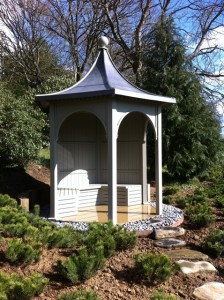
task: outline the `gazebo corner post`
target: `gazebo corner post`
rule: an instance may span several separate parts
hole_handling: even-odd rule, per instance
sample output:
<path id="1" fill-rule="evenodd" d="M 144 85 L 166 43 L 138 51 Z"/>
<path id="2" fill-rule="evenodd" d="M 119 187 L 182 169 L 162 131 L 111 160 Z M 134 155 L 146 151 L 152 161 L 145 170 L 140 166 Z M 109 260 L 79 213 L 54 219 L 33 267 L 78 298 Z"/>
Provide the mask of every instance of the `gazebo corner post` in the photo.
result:
<path id="1" fill-rule="evenodd" d="M 108 220 L 111 220 L 114 225 L 118 224 L 117 223 L 117 125 L 115 120 L 116 114 L 116 110 L 114 102 L 112 101 L 108 108 L 108 132 L 107 136 L 108 140 Z"/>
<path id="2" fill-rule="evenodd" d="M 147 141 L 146 143 L 147 138 L 146 131 L 144 134 L 144 139 L 142 143 L 142 204 L 147 203 L 148 201 L 148 193 L 147 176 Z"/>
<path id="3" fill-rule="evenodd" d="M 162 215 L 162 210 L 163 212 L 162 205 L 162 111 L 161 106 L 158 106 L 157 108 L 156 129 L 157 133 L 156 138 L 155 153 L 156 153 L 155 157 L 156 185 L 156 214 L 158 215 Z"/>
<path id="4" fill-rule="evenodd" d="M 57 154 L 57 147 L 56 130 L 55 125 L 56 127 L 55 120 L 55 105 L 50 106 L 50 158 L 51 156 L 50 165 L 50 171 L 51 175 L 50 180 L 50 218 L 53 219 L 57 219 L 57 181 L 58 175 Z"/>

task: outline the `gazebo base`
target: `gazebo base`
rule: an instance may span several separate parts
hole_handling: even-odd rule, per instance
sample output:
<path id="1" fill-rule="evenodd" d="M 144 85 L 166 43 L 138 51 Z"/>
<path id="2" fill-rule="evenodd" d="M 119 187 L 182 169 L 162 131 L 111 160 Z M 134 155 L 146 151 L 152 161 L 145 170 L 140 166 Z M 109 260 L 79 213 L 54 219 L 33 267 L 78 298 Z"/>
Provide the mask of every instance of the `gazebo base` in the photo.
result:
<path id="1" fill-rule="evenodd" d="M 118 206 L 117 208 L 117 212 L 118 224 L 123 224 L 129 222 L 133 222 L 139 220 L 155 217 L 156 215 L 156 209 L 150 205 L 148 204 L 144 204 L 142 205 L 122 206 Z M 92 221 L 101 222 L 107 222 L 108 220 L 108 206 L 106 205 L 95 205 L 97 206 L 92 206 L 80 208 L 77 213 L 76 215 L 68 217 L 61 218 L 62 221 L 69 221 L 80 222 L 78 221 L 87 222 L 94 222 Z"/>

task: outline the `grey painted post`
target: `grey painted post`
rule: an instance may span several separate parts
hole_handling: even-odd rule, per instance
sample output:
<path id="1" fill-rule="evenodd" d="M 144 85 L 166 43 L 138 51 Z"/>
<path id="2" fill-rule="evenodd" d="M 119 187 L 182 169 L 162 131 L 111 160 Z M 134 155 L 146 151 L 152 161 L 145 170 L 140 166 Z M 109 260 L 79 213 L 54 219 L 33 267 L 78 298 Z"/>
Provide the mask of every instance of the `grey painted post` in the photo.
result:
<path id="1" fill-rule="evenodd" d="M 55 218 L 56 218 L 57 213 L 56 209 L 57 203 L 56 205 L 57 199 L 57 175 L 58 177 L 57 171 L 58 173 L 57 164 L 57 139 L 55 129 L 56 125 L 55 118 L 55 105 L 50 106 L 50 158 L 51 156 L 50 163 L 50 174 L 51 172 L 50 181 L 50 217 L 54 219 Z"/>
<path id="2" fill-rule="evenodd" d="M 161 215 L 162 213 L 162 117 L 161 106 L 158 106 L 157 109 L 157 118 L 156 127 L 157 131 L 156 146 L 156 164 L 155 168 L 156 172 L 156 213 L 157 215 Z"/>
<path id="3" fill-rule="evenodd" d="M 114 102 L 112 102 L 111 105 L 108 105 L 108 159 L 108 219 L 111 220 L 114 225 L 117 224 L 117 125 L 115 121 L 115 118 L 116 110 L 114 106 Z"/>
<path id="4" fill-rule="evenodd" d="M 144 139 L 142 143 L 142 203 L 146 203 L 148 200 L 148 194 L 147 177 L 147 149 L 146 136 L 146 132 L 144 135 Z"/>

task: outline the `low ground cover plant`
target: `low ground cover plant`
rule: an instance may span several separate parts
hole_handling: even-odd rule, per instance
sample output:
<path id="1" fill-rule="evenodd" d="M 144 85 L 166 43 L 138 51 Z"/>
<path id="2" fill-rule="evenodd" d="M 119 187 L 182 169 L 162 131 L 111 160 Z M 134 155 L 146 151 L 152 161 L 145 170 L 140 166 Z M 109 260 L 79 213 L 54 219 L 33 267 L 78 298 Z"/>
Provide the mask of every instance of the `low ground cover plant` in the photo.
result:
<path id="1" fill-rule="evenodd" d="M 150 300 L 180 300 L 180 298 L 174 295 L 165 293 L 165 291 L 161 289 L 158 290 L 154 293 L 153 294 L 150 298 Z"/>
<path id="2" fill-rule="evenodd" d="M 57 299 L 58 300 L 101 300 L 94 291 L 90 290 L 86 290 L 82 289 L 83 290 L 73 291 L 61 294 Z"/>
<path id="3" fill-rule="evenodd" d="M 0 299 L 3 300 L 3 299 L 8 300 L 28 300 L 35 296 L 39 295 L 43 290 L 44 288 L 48 283 L 48 279 L 38 273 L 34 273 L 28 277 L 25 277 L 21 275 L 15 274 L 11 274 L 9 275 L 3 272 L 0 272 Z"/>
<path id="4" fill-rule="evenodd" d="M 165 281 L 171 277 L 171 276 L 178 268 L 177 264 L 173 263 L 171 259 L 166 255 L 162 254 L 151 253 L 143 254 L 140 253 L 135 256 L 135 263 L 136 269 L 139 274 L 142 278 L 147 280 L 151 283 L 157 282 L 161 282 Z"/>
<path id="5" fill-rule="evenodd" d="M 224 231 L 220 229 L 218 229 L 212 228 L 209 233 L 209 234 L 204 240 L 201 245 L 203 250 L 207 253 L 215 257 L 217 257 L 224 256 Z"/>

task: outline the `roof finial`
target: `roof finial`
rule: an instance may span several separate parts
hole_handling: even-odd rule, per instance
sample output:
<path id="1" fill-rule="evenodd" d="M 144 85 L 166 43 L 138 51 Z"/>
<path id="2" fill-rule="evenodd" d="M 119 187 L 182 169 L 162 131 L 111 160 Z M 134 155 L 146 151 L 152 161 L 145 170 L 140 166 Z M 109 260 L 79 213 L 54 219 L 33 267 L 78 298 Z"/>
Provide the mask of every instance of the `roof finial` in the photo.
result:
<path id="1" fill-rule="evenodd" d="M 109 43 L 109 39 L 106 37 L 105 36 L 101 36 L 99 39 L 98 43 L 98 47 L 101 48 L 108 49 Z"/>

